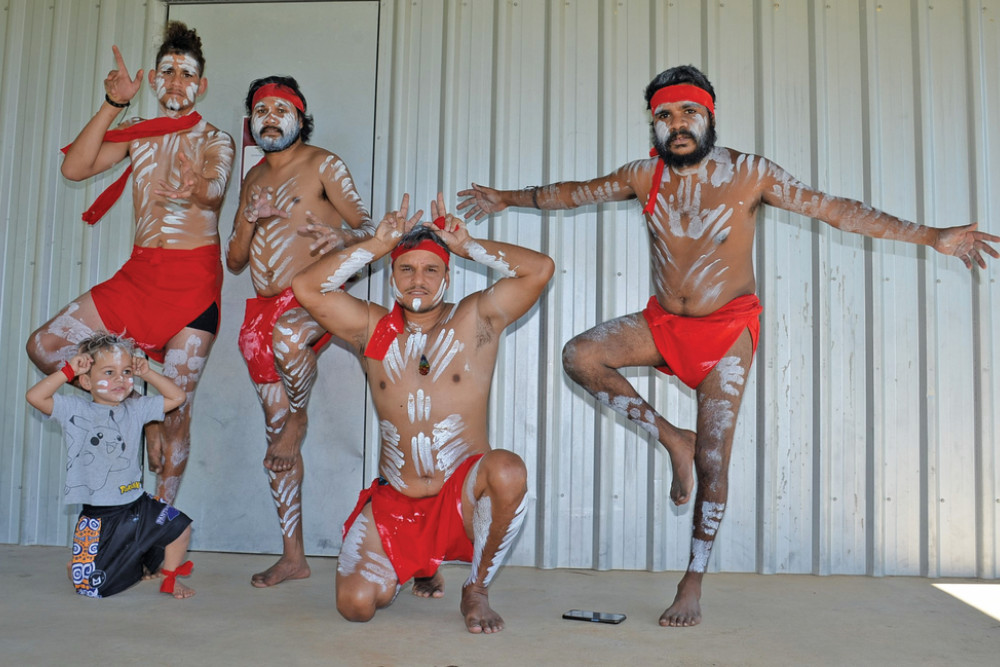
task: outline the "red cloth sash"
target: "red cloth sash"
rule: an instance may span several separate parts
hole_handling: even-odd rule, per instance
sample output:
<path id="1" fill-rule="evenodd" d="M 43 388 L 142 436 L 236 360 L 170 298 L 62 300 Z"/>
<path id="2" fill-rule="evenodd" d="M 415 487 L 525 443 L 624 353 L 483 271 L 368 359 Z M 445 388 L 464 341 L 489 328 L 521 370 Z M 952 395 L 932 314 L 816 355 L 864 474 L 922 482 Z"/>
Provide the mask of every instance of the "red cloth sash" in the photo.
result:
<path id="1" fill-rule="evenodd" d="M 657 162 L 648 196 L 647 202 L 643 210 L 644 214 L 652 215 L 655 209 L 655 205 L 659 189 L 661 184 L 663 171 L 665 164 L 662 158 L 659 158 L 657 150 L 653 147 L 650 151 L 650 157 L 657 157 Z"/>
<path id="2" fill-rule="evenodd" d="M 389 313 L 381 318 L 376 325 L 363 354 L 373 359 L 380 361 L 384 359 L 389 347 L 398 334 L 404 330 L 405 326 L 401 307 L 397 301 Z"/>
<path id="3" fill-rule="evenodd" d="M 105 133 L 103 141 L 117 143 L 129 142 L 135 139 L 164 135 L 191 128 L 203 119 L 197 111 L 190 114 L 177 118 L 163 116 L 139 122 L 126 128 L 111 130 Z M 120 197 L 133 170 L 130 163 L 121 176 L 103 191 L 94 202 L 82 215 L 82 219 L 89 224 L 96 224 Z M 60 149 L 65 155 L 72 145 L 72 143 Z"/>

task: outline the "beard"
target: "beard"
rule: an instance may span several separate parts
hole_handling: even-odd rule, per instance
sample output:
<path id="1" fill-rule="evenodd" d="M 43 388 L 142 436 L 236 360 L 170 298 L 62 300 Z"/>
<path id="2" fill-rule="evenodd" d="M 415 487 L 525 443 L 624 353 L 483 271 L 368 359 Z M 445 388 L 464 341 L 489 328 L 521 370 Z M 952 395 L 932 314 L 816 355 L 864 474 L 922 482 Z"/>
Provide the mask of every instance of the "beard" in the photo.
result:
<path id="1" fill-rule="evenodd" d="M 653 131 L 653 144 L 656 151 L 659 156 L 667 166 L 678 168 L 688 167 L 699 163 L 714 149 L 717 136 L 713 120 L 700 138 L 691 132 L 684 130 L 680 130 L 670 133 L 662 143 Z M 670 144 L 678 137 L 686 137 L 696 142 L 696 149 L 691 153 L 684 155 L 677 155 L 670 150 Z"/>
<path id="2" fill-rule="evenodd" d="M 296 122 L 290 127 L 268 126 L 259 128 L 251 127 L 251 134 L 257 146 L 266 153 L 283 151 L 293 144 L 299 138 L 301 131 L 301 125 Z M 261 133 L 268 129 L 275 129 L 280 133 L 278 137 L 270 136 L 261 136 Z"/>

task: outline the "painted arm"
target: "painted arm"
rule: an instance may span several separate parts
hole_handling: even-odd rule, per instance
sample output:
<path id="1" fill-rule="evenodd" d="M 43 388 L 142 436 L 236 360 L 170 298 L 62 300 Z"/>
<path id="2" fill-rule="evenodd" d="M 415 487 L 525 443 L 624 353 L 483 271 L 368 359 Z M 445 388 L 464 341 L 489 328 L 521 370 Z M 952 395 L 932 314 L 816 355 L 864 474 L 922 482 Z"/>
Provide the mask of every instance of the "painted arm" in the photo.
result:
<path id="1" fill-rule="evenodd" d="M 273 192 L 272 188 L 263 188 L 255 183 L 256 179 L 255 171 L 259 168 L 255 166 L 248 174 L 240 195 L 240 200 L 234 220 L 233 229 L 227 244 L 226 255 L 227 267 L 234 273 L 240 273 L 249 262 L 252 241 L 257 228 L 258 220 L 278 217 L 287 219 L 290 214 L 274 205 Z"/>
<path id="2" fill-rule="evenodd" d="M 456 193 L 463 199 L 457 206 L 458 210 L 466 210 L 464 216 L 466 220 L 473 218 L 478 221 L 490 214 L 499 212 L 509 207 L 535 208 L 542 210 L 562 210 L 613 201 L 622 201 L 636 196 L 628 176 L 632 164 L 621 167 L 608 175 L 586 181 L 570 181 L 526 188 L 521 190 L 498 190 L 472 183 L 471 188 Z"/>
<path id="3" fill-rule="evenodd" d="M 51 416 L 54 406 L 53 397 L 60 387 L 69 382 L 65 373 L 60 369 L 45 377 L 26 392 L 26 399 L 29 404 L 46 415 Z M 91 368 L 93 360 L 89 355 L 77 354 L 68 362 L 75 376 L 86 372 Z"/>
<path id="4" fill-rule="evenodd" d="M 349 248 L 336 253 L 329 253 L 307 267 L 292 280 L 292 287 L 296 298 L 325 329 L 362 350 L 367 340 L 371 325 L 387 312 L 385 308 L 354 297 L 341 289 L 344 282 L 362 268 L 388 254 L 395 248 L 403 234 L 419 222 L 422 210 L 407 220 L 409 196 L 404 194 L 400 210 L 387 213 L 380 222 L 373 236 Z"/>
<path id="5" fill-rule="evenodd" d="M 164 400 L 164 413 L 169 412 L 181 406 L 186 401 L 186 393 L 170 379 L 151 368 L 145 358 L 137 355 L 133 357 L 133 375 L 145 381 L 156 389 L 162 396 Z"/>
<path id="6" fill-rule="evenodd" d="M 122 110 L 104 101 L 94 116 L 87 124 L 67 150 L 61 169 L 63 176 L 72 181 L 81 181 L 107 170 L 127 156 L 129 147 L 128 142 L 104 142 L 103 137 Z M 117 46 L 112 46 L 117 68 L 109 73 L 104 82 L 107 97 L 119 103 L 128 103 L 140 89 L 143 70 L 139 70 L 135 78 L 131 78 Z"/>
<path id="7" fill-rule="evenodd" d="M 325 156 L 319 168 L 320 181 L 327 197 L 348 228 L 339 223 L 333 224 L 319 219 L 309 210 L 305 214 L 308 225 L 301 233 L 314 237 L 309 249 L 311 253 L 326 254 L 334 250 L 350 247 L 371 238 L 375 231 L 375 226 L 346 164 L 337 156 L 331 153 Z"/>
<path id="8" fill-rule="evenodd" d="M 778 166 L 769 162 L 762 186 L 761 198 L 764 203 L 821 220 L 838 229 L 871 237 L 900 241 L 929 246 L 943 254 L 957 256 L 970 269 L 974 263 L 985 269 L 986 265 L 984 253 L 998 259 L 1000 255 L 988 242 L 1000 243 L 1000 237 L 977 230 L 977 223 L 949 228 L 935 228 L 901 219 L 852 199 L 828 195 L 805 185 Z"/>
<path id="9" fill-rule="evenodd" d="M 437 233 L 455 255 L 484 265 L 500 274 L 501 278 L 491 287 L 479 294 L 477 304 L 479 317 L 495 331 L 499 331 L 515 321 L 530 309 L 538 299 L 554 272 L 555 264 L 549 256 L 520 246 L 487 239 L 474 239 L 469 235 L 465 222 L 456 216 L 447 214 L 445 209 L 443 195 L 439 193 L 436 202 L 431 202 L 432 218 L 445 217 L 445 228 Z"/>
<path id="10" fill-rule="evenodd" d="M 218 211 L 221 207 L 232 168 L 235 149 L 233 139 L 225 132 L 214 130 L 205 138 L 197 140 L 186 148 L 182 146 L 178 151 L 176 157 L 177 163 L 171 174 L 172 181 L 176 177 L 176 183 L 161 182 L 160 187 L 154 190 L 155 194 L 172 199 L 192 202 L 201 209 Z"/>

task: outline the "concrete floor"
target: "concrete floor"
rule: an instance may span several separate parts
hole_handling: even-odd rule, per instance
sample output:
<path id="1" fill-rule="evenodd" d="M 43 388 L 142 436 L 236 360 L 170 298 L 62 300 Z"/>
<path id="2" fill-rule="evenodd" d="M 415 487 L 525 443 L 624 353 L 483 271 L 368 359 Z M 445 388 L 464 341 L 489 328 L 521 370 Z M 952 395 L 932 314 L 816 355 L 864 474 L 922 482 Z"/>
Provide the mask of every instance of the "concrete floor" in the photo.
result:
<path id="1" fill-rule="evenodd" d="M 500 665 L 1000 665 L 1000 621 L 933 587 L 944 580 L 795 575 L 713 574 L 707 576 L 701 626 L 685 629 L 662 629 L 655 623 L 671 598 L 679 573 L 609 572 L 505 568 L 494 583 L 490 600 L 507 622 L 506 630 L 490 637 L 467 634 L 458 611 L 458 591 L 467 574 L 467 565 L 445 565 L 446 596 L 437 600 L 416 599 L 405 587 L 395 603 L 366 624 L 350 624 L 336 613 L 334 597 L 335 558 L 311 558 L 312 578 L 260 591 L 249 586 L 249 576 L 274 562 L 271 556 L 195 552 L 195 572 L 187 581 L 198 595 L 183 602 L 158 593 L 156 584 L 148 581 L 107 600 L 91 600 L 74 594 L 65 576 L 68 548 L 0 545 L 0 665 L 208 665 L 485 666 Z M 561 620 L 561 612 L 571 608 L 624 612 L 629 618 L 619 626 Z M 1000 584 L 958 579 L 965 584 Z"/>

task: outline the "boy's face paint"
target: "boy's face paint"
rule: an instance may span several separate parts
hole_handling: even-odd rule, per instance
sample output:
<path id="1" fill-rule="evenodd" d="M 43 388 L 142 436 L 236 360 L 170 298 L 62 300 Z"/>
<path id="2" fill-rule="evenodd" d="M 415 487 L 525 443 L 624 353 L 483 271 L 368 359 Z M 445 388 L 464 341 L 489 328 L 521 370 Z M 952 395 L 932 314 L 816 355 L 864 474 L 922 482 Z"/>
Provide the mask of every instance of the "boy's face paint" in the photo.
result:
<path id="1" fill-rule="evenodd" d="M 252 110 L 251 121 L 251 133 L 257 145 L 265 152 L 278 152 L 284 150 L 293 144 L 299 137 L 301 130 L 297 109 L 288 101 L 279 97 L 264 97 L 257 102 Z"/>
<path id="2" fill-rule="evenodd" d="M 98 351 L 95 355 L 94 362 L 89 370 L 81 379 L 81 385 L 90 392 L 95 402 L 104 405 L 117 406 L 132 392 L 134 385 L 131 356 L 118 348 Z"/>
<path id="3" fill-rule="evenodd" d="M 155 71 L 150 71 L 150 82 L 154 89 L 157 99 L 163 107 L 171 111 L 184 111 L 194 106 L 197 95 L 203 92 L 204 81 L 200 75 L 197 61 L 192 56 L 185 54 L 167 54 L 160 61 Z"/>

